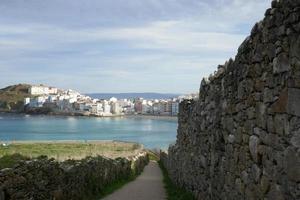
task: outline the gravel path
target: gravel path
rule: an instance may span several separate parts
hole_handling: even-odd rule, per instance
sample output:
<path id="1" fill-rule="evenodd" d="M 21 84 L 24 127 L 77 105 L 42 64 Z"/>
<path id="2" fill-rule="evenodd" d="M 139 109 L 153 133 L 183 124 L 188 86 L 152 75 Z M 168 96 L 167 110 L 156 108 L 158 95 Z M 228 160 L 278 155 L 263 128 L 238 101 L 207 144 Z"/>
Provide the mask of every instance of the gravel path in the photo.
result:
<path id="1" fill-rule="evenodd" d="M 120 189 L 116 191 L 110 195 L 104 198 L 104 200 L 164 200 L 166 199 L 166 195 L 163 183 L 163 178 L 162 173 L 157 163 L 158 162 L 153 162 L 151 161 L 145 168 L 142 174 L 133 181 L 127 184 Z"/>

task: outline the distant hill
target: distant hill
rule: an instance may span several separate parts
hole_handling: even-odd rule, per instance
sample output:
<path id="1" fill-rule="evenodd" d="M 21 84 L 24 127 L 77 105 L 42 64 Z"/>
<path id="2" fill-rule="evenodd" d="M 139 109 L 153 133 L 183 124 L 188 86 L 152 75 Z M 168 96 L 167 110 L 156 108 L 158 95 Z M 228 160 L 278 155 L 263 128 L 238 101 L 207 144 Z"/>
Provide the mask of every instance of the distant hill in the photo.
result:
<path id="1" fill-rule="evenodd" d="M 10 86 L 0 89 L 0 111 L 22 111 L 23 109 L 23 102 L 25 97 L 31 97 L 31 96 L 28 92 L 29 87 L 30 89 L 30 85 L 26 84 L 17 84 L 19 85 L 14 85 Z"/>
<path id="2" fill-rule="evenodd" d="M 114 97 L 118 99 L 129 99 L 136 98 L 153 99 L 167 99 L 174 98 L 180 96 L 180 94 L 159 93 L 158 93 L 92 93 L 88 94 L 85 94 L 93 98 L 102 99 L 108 99 L 112 97 Z"/>

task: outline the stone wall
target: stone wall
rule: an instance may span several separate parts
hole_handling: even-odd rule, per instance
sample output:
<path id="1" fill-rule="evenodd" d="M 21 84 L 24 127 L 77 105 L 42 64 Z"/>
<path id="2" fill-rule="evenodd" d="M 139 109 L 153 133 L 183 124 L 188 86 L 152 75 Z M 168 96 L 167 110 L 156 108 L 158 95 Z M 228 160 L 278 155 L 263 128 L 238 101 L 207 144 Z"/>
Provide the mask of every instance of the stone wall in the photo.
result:
<path id="1" fill-rule="evenodd" d="M 89 199 L 94 196 L 100 194 L 104 187 L 116 181 L 127 179 L 132 175 L 141 173 L 144 167 L 148 162 L 148 157 L 147 153 L 139 153 L 138 155 L 127 158 L 118 158 L 114 160 L 106 158 L 100 156 L 96 157 L 90 157 L 80 160 L 70 160 L 62 162 L 58 162 L 53 159 L 49 159 L 46 157 L 23 162 L 13 168 L 0 170 L 0 200 L 17 200 L 26 200 L 30 199 L 39 200 L 53 199 L 58 200 L 70 199 L 74 200 L 85 199 Z"/>
<path id="2" fill-rule="evenodd" d="M 300 0 L 281 0 L 272 2 L 272 7 L 266 11 L 264 20 L 256 24 L 253 28 L 250 35 L 239 48 L 235 60 L 231 59 L 223 65 L 209 78 L 202 81 L 198 100 L 187 100 L 181 103 L 180 107 L 178 132 L 176 144 L 169 148 L 168 155 L 163 154 L 162 159 L 172 180 L 177 184 L 194 193 L 197 198 L 202 200 L 207 199 L 300 199 Z"/>

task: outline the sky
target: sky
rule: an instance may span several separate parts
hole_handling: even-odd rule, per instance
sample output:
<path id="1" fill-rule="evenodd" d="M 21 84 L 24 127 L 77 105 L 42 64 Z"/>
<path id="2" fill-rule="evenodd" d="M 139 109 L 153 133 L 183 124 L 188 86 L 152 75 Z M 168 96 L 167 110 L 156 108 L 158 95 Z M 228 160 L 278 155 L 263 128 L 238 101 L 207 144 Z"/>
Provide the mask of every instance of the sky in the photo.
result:
<path id="1" fill-rule="evenodd" d="M 224 64 L 230 57 L 234 57 L 240 44 L 249 34 L 254 24 L 263 18 L 266 9 L 270 7 L 271 0 L 0 0 L 0 87 L 20 83 L 43 84 L 66 89 L 70 88 L 84 93 L 107 92 L 111 93 L 126 92 L 140 92 L 187 93 L 198 92 L 201 80 L 215 70 L 219 64 Z"/>

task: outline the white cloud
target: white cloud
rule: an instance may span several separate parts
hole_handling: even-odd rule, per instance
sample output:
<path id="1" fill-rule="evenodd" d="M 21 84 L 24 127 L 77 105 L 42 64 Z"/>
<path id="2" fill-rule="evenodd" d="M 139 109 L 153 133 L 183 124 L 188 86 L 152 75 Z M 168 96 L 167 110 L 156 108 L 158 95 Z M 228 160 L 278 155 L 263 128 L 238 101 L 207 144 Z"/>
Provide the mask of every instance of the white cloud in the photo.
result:
<path id="1" fill-rule="evenodd" d="M 123 7 L 109 1 L 105 2 L 112 8 L 112 13 L 106 12 L 104 16 L 99 10 L 91 15 L 86 12 L 82 14 L 59 8 L 67 13 L 60 13 L 55 17 L 49 14 L 41 15 L 42 20 L 35 20 L 34 15 L 28 17 L 28 12 L 24 12 L 24 20 L 11 22 L 0 19 L 0 84 L 5 84 L 12 80 L 25 82 L 32 79 L 32 75 L 39 77 L 36 81 L 47 81 L 52 85 L 60 83 L 64 87 L 78 87 L 82 91 L 100 91 L 94 83 L 101 83 L 101 88 L 113 91 L 114 84 L 119 80 L 124 80 L 123 85 L 118 83 L 118 88 L 133 87 L 132 91 L 155 90 L 157 85 L 165 83 L 171 92 L 181 91 L 179 92 L 198 90 L 201 78 L 213 72 L 217 65 L 225 62 L 229 57 L 234 56 L 239 45 L 249 33 L 252 25 L 263 16 L 265 10 L 270 4 L 271 0 L 185 0 L 172 1 L 148 0 L 145 4 L 131 0 Z M 93 17 L 94 23 L 83 26 L 73 26 L 72 19 L 67 17 L 68 13 L 73 16 L 78 15 L 78 22 L 83 24 Z M 24 7 L 18 6 L 17 11 L 30 11 L 31 6 L 35 7 L 39 4 Z M 8 13 L 17 12 L 13 9 L 2 14 L 7 17 Z M 71 5 L 79 10 L 80 3 Z M 57 20 L 57 16 L 62 16 L 61 22 Z M 166 84 L 165 80 L 170 80 L 170 85 Z M 89 1 L 89 10 L 93 2 Z M 53 7 L 45 13 L 51 13 Z M 4 11 L 0 2 L 0 10 Z M 12 70 L 19 73 L 12 74 Z M 111 14 L 116 16 L 107 17 Z"/>
<path id="2" fill-rule="evenodd" d="M 0 37 L 0 47 L 15 47 L 17 50 L 21 48 L 36 49 L 40 50 L 59 49 L 60 45 L 67 49 L 70 48 L 69 45 L 92 42 L 96 43 L 97 42 L 109 41 L 122 42 L 133 48 L 142 49 L 165 50 L 177 52 L 182 52 L 191 51 L 195 52 L 200 51 L 231 51 L 236 48 L 239 43 L 244 39 L 245 35 L 237 34 L 214 32 L 202 32 L 188 28 L 195 26 L 192 21 L 188 27 L 185 21 L 158 21 L 144 26 L 124 28 L 103 28 L 81 29 L 70 29 L 41 25 L 31 25 L 30 33 L 27 32 L 18 36 L 16 40 L 15 38 Z M 16 27 L 11 29 L 11 34 L 20 33 L 20 32 Z M 23 37 L 29 38 L 25 41 L 23 41 Z M 19 30 L 23 30 L 22 26 Z M 101 45 L 99 45 L 99 49 L 101 49 Z"/>

